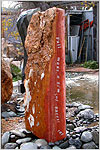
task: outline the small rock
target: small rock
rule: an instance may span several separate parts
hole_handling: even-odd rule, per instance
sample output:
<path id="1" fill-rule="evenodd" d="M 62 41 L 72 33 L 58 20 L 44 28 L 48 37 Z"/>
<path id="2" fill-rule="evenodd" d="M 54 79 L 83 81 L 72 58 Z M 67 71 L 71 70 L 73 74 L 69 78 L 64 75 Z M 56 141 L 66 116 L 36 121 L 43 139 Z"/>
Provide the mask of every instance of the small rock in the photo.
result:
<path id="1" fill-rule="evenodd" d="M 44 146 L 41 146 L 40 149 L 50 149 L 52 148 L 48 145 Z"/>
<path id="2" fill-rule="evenodd" d="M 69 144 L 72 145 L 74 145 L 75 141 L 72 137 L 69 139 Z"/>
<path id="3" fill-rule="evenodd" d="M 81 103 L 73 102 L 72 105 L 74 107 L 78 107 L 82 105 Z"/>
<path id="4" fill-rule="evenodd" d="M 19 139 L 15 142 L 20 145 L 20 144 L 28 142 L 32 141 L 31 140 L 31 138 L 22 138 L 24 139 Z"/>
<path id="5" fill-rule="evenodd" d="M 81 148 L 82 144 L 82 143 L 79 138 L 73 139 L 74 138 L 70 138 L 69 141 L 69 142 L 70 145 L 74 145 L 77 149 Z"/>
<path id="6" fill-rule="evenodd" d="M 78 107 L 78 108 L 80 111 L 83 110 L 87 109 L 91 109 L 92 107 L 88 105 L 83 105 L 83 104 Z"/>
<path id="7" fill-rule="evenodd" d="M 32 132 L 26 129 L 20 129 L 18 130 L 26 135 L 32 135 Z"/>
<path id="8" fill-rule="evenodd" d="M 60 147 L 56 146 L 55 146 L 51 149 L 62 149 Z"/>
<path id="9" fill-rule="evenodd" d="M 65 142 L 59 145 L 60 148 L 63 149 L 67 148 L 69 144 L 68 141 Z"/>
<path id="10" fill-rule="evenodd" d="M 15 135 L 12 134 L 10 137 L 11 139 L 15 138 Z"/>
<path id="11" fill-rule="evenodd" d="M 12 134 L 16 134 L 15 135 L 23 138 L 27 136 L 23 133 L 17 130 L 12 130 L 10 131 Z"/>
<path id="12" fill-rule="evenodd" d="M 82 143 L 78 137 L 77 139 L 76 137 L 75 142 L 74 144 L 77 149 L 80 149 L 82 145 Z"/>
<path id="13" fill-rule="evenodd" d="M 37 149 L 37 145 L 36 144 L 32 142 L 27 142 L 29 143 L 25 143 L 21 144 L 20 149 L 28 149 L 26 150 L 31 149 Z"/>
<path id="14" fill-rule="evenodd" d="M 5 132 L 2 137 L 2 139 L 1 143 L 2 147 L 7 143 L 9 142 L 10 134 L 10 132 Z"/>
<path id="15" fill-rule="evenodd" d="M 97 131 L 93 131 L 91 132 L 93 137 L 93 142 L 94 140 L 95 144 L 99 144 L 99 133 Z"/>
<path id="16" fill-rule="evenodd" d="M 66 149 L 72 150 L 70 149 L 75 149 L 77 148 L 73 145 L 71 145 L 67 148 Z"/>
<path id="17" fill-rule="evenodd" d="M 95 149 L 96 147 L 95 143 L 93 142 L 88 142 L 90 143 L 83 144 L 82 148 L 85 149 Z"/>
<path id="18" fill-rule="evenodd" d="M 19 107 L 21 108 L 16 108 L 16 110 L 18 113 L 22 113 L 25 112 L 25 108 L 23 107 Z"/>
<path id="19" fill-rule="evenodd" d="M 77 116 L 77 117 L 87 119 L 92 119 L 94 116 L 94 112 L 90 109 L 86 109 L 80 112 L 79 113 Z"/>
<path id="20" fill-rule="evenodd" d="M 18 146 L 17 145 L 16 143 L 7 143 L 6 145 L 5 143 L 4 149 L 14 149 Z"/>
<path id="21" fill-rule="evenodd" d="M 53 146 L 56 145 L 52 142 L 49 142 L 48 144 L 49 146 Z"/>
<path id="22" fill-rule="evenodd" d="M 7 109 L 7 112 L 10 112 L 11 110 L 12 109 Z"/>
<path id="23" fill-rule="evenodd" d="M 47 145 L 47 141 L 43 139 L 37 139 L 35 142 L 35 143 L 38 147 L 45 146 Z"/>
<path id="24" fill-rule="evenodd" d="M 66 127 L 67 128 L 71 130 L 74 130 L 74 125 L 72 124 L 67 124 Z"/>
<path id="25" fill-rule="evenodd" d="M 86 128 L 85 126 L 81 127 L 74 128 L 75 133 L 79 133 L 83 132 Z"/>
<path id="26" fill-rule="evenodd" d="M 76 115 L 81 111 L 77 108 L 74 112 Z"/>
<path id="27" fill-rule="evenodd" d="M 72 135 L 72 138 L 76 139 L 74 138 L 78 137 L 76 135 Z"/>
<path id="28" fill-rule="evenodd" d="M 59 145 L 60 144 L 58 140 L 57 142 L 56 140 L 55 145 Z"/>
<path id="29" fill-rule="evenodd" d="M 65 104 L 67 105 L 65 106 L 70 108 L 74 106 L 71 104 Z"/>
<path id="30" fill-rule="evenodd" d="M 2 112 L 2 115 L 0 115 L 4 118 L 15 117 L 18 115 L 12 111 L 8 112 L 4 111 L 6 112 Z"/>
<path id="31" fill-rule="evenodd" d="M 86 131 L 82 133 L 81 137 L 81 141 L 85 142 L 89 142 L 92 141 L 92 133 L 88 131 Z"/>

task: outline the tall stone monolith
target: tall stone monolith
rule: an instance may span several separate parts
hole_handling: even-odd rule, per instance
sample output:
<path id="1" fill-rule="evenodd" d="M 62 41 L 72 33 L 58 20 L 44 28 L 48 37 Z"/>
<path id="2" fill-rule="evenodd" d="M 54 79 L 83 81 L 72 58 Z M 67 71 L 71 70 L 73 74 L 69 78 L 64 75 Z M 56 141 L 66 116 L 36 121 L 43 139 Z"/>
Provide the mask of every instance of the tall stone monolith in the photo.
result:
<path id="1" fill-rule="evenodd" d="M 34 14 L 33 15 L 31 19 L 30 23 L 28 27 L 26 40 L 25 41 L 25 45 L 28 56 L 28 59 L 25 71 L 25 74 L 26 78 L 24 83 L 26 91 L 26 93 L 24 101 L 26 106 L 25 119 L 26 128 L 31 131 L 37 136 L 37 137 L 45 139 L 49 142 L 54 142 L 62 139 L 65 138 L 66 134 L 66 124 L 65 101 L 65 97 L 66 99 L 65 92 L 65 41 L 64 36 L 65 32 L 64 11 L 63 9 L 55 8 L 51 8 L 43 12 L 38 12 Z"/>

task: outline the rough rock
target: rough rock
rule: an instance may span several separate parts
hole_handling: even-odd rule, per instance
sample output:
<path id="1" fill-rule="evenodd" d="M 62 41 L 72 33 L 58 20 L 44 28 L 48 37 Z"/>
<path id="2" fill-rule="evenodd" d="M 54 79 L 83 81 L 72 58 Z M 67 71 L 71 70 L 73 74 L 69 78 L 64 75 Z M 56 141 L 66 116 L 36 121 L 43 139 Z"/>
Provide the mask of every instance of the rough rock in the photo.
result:
<path id="1" fill-rule="evenodd" d="M 15 117 L 18 115 L 16 113 L 12 111 L 8 112 L 4 111 L 6 112 L 2 112 L 1 116 L 4 118 Z"/>
<path id="2" fill-rule="evenodd" d="M 13 90 L 12 75 L 10 70 L 10 66 L 8 65 L 4 59 L 2 59 L 1 66 L 1 103 L 3 103 L 9 101 L 11 97 Z"/>
<path id="3" fill-rule="evenodd" d="M 37 149 L 37 145 L 36 144 L 32 142 L 27 142 L 29 143 L 25 143 L 21 144 L 20 149 L 28 149 L 26 150 L 31 149 Z"/>
<path id="4" fill-rule="evenodd" d="M 94 140 L 95 144 L 99 144 L 99 133 L 98 132 L 94 130 L 94 131 L 91 132 L 93 137 L 93 142 Z"/>
<path id="5" fill-rule="evenodd" d="M 93 137 L 91 132 L 87 131 L 86 131 L 82 133 L 81 137 L 81 141 L 85 142 L 89 142 L 93 140 L 92 139 Z"/>
<path id="6" fill-rule="evenodd" d="M 38 12 L 32 15 L 32 17 L 27 30 L 27 35 L 25 41 L 25 46 L 27 54 L 28 57 L 27 62 L 25 69 L 25 79 L 24 86 L 25 84 L 26 94 L 24 100 L 26 114 L 25 112 L 25 121 L 26 129 L 30 130 L 34 135 L 34 132 L 36 136 L 40 138 L 45 139 L 49 142 L 54 142 L 60 140 L 62 140 L 66 135 L 65 130 L 66 132 L 66 124 L 65 120 L 66 116 L 65 111 L 65 98 L 66 100 L 65 93 L 65 52 L 64 39 L 65 41 L 64 32 L 65 28 L 64 23 L 64 11 L 63 9 L 55 8 L 55 7 L 47 10 L 43 12 Z M 63 111 L 58 112 L 58 108 Z M 59 103 L 57 103 L 57 102 L 59 98 Z M 54 101 L 55 98 L 55 103 Z M 49 127 L 50 124 L 50 129 Z"/>
<path id="7" fill-rule="evenodd" d="M 86 128 L 85 126 L 81 127 L 78 127 L 74 128 L 75 133 L 79 133 L 83 132 Z"/>
<path id="8" fill-rule="evenodd" d="M 16 108 L 16 111 L 19 113 L 23 113 L 25 110 L 25 108 L 20 106 L 19 108 Z"/>
<path id="9" fill-rule="evenodd" d="M 87 109 L 91 109 L 92 107 L 88 105 L 83 105 L 83 104 L 78 107 L 78 108 L 80 111 L 83 110 Z"/>
<path id="10" fill-rule="evenodd" d="M 85 149 L 96 149 L 96 144 L 93 142 L 88 142 L 90 143 L 83 144 L 82 148 Z"/>
<path id="11" fill-rule="evenodd" d="M 69 144 L 68 141 L 66 141 L 58 146 L 62 149 L 63 149 L 67 148 Z"/>
<path id="12" fill-rule="evenodd" d="M 86 109 L 80 112 L 79 113 L 77 116 L 77 117 L 87 119 L 93 119 L 94 115 L 94 112 L 90 109 Z"/>
<path id="13" fill-rule="evenodd" d="M 72 150 L 70 149 L 75 149 L 77 148 L 73 145 L 71 145 L 67 148 L 66 149 Z"/>
<path id="14" fill-rule="evenodd" d="M 79 149 L 80 147 L 81 149 L 82 143 L 79 138 L 73 139 L 72 136 L 69 140 L 69 144 L 71 145 L 75 145 L 74 146 Z"/>
<path id="15" fill-rule="evenodd" d="M 41 146 L 40 149 L 50 149 L 52 148 L 48 145 L 44 146 Z"/>
<path id="16" fill-rule="evenodd" d="M 27 136 L 23 133 L 17 130 L 11 130 L 10 132 L 15 135 L 23 138 Z"/>
<path id="17" fill-rule="evenodd" d="M 73 102 L 72 105 L 74 107 L 78 107 L 82 105 L 82 104 L 77 102 Z"/>
<path id="18" fill-rule="evenodd" d="M 10 134 L 10 132 L 5 132 L 2 137 L 1 142 L 2 147 L 7 143 L 9 142 Z"/>
<path id="19" fill-rule="evenodd" d="M 36 143 L 38 147 L 45 146 L 47 145 L 47 141 L 43 139 L 38 139 L 34 142 Z"/>
<path id="20" fill-rule="evenodd" d="M 55 146 L 51 149 L 62 149 L 60 147 L 56 146 Z"/>
<path id="21" fill-rule="evenodd" d="M 72 124 L 67 124 L 66 127 L 67 129 L 74 130 L 74 125 Z"/>
<path id="22" fill-rule="evenodd" d="M 17 145 L 16 143 L 7 143 L 6 145 L 5 143 L 4 149 L 14 149 L 18 146 Z"/>
<path id="23" fill-rule="evenodd" d="M 31 140 L 30 136 L 29 138 L 18 139 L 16 142 L 18 144 L 27 143 L 25 142 L 30 142 Z"/>

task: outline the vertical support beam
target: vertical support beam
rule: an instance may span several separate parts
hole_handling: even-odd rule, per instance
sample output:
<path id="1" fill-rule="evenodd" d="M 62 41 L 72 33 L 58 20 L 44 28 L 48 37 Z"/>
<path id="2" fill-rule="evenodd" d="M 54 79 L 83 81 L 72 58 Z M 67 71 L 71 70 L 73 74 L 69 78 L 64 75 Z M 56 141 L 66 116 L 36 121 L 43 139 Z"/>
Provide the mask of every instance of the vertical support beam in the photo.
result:
<path id="1" fill-rule="evenodd" d="M 28 55 L 28 59 L 25 72 L 26 78 L 25 83 L 26 95 L 24 100 L 25 100 L 26 107 L 25 120 L 26 128 L 29 130 L 38 137 L 41 138 L 45 139 L 49 142 L 54 142 L 60 140 L 61 140 L 66 137 L 66 111 L 65 106 L 66 97 L 65 92 L 66 94 L 65 87 L 65 16 L 64 11 L 63 9 L 55 8 L 51 8 L 43 12 L 39 12 L 33 15 L 27 31 L 28 34 L 26 38 L 25 45 Z"/>

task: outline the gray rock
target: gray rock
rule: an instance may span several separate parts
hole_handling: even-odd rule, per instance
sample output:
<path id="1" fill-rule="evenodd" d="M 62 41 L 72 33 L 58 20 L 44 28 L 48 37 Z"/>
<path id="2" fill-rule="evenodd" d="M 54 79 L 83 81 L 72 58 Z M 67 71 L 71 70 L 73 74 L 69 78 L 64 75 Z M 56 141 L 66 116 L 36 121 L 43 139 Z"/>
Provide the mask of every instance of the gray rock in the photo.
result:
<path id="1" fill-rule="evenodd" d="M 74 128 L 75 133 L 79 133 L 83 132 L 86 128 L 85 126 L 81 127 Z"/>
<path id="2" fill-rule="evenodd" d="M 75 149 L 77 148 L 73 145 L 71 145 L 67 148 L 66 149 L 72 150 L 70 149 Z"/>
<path id="3" fill-rule="evenodd" d="M 16 136 L 12 134 L 10 137 L 12 139 L 16 138 L 14 137 Z"/>
<path id="4" fill-rule="evenodd" d="M 52 148 L 48 145 L 44 146 L 41 146 L 40 149 L 50 149 Z"/>
<path id="5" fill-rule="evenodd" d="M 75 142 L 74 144 L 77 149 L 80 149 L 82 145 L 82 143 L 78 137 L 77 139 L 76 137 Z"/>
<path id="6" fill-rule="evenodd" d="M 88 131 L 86 131 L 82 133 L 81 137 L 81 141 L 85 142 L 89 142 L 92 141 L 92 137 L 93 139 L 92 134 L 92 133 Z"/>
<path id="7" fill-rule="evenodd" d="M 17 145 L 16 143 L 7 143 L 6 145 L 5 143 L 4 149 L 14 149 L 18 146 Z"/>
<path id="8" fill-rule="evenodd" d="M 95 143 L 93 142 L 88 142 L 90 143 L 83 144 L 82 148 L 85 149 L 95 149 L 96 147 Z"/>
<path id="9" fill-rule="evenodd" d="M 74 130 L 74 125 L 72 124 L 67 124 L 66 127 L 66 129 Z"/>
<path id="10" fill-rule="evenodd" d="M 70 138 L 69 141 L 69 142 L 70 145 L 74 145 L 77 149 L 81 148 L 82 144 L 82 143 L 79 138 L 73 139 L 74 138 Z"/>
<path id="11" fill-rule="evenodd" d="M 83 105 L 83 104 L 78 107 L 78 108 L 80 111 L 83 110 L 87 109 L 91 109 L 92 107 L 88 105 Z"/>
<path id="12" fill-rule="evenodd" d="M 58 146 L 62 149 L 68 148 L 67 147 L 69 146 L 69 142 L 67 141 L 66 141 Z"/>
<path id="13" fill-rule="evenodd" d="M 69 144 L 72 145 L 74 145 L 75 141 L 76 140 L 71 137 L 69 140 Z"/>
<path id="14" fill-rule="evenodd" d="M 26 129 L 19 129 L 19 131 L 25 134 L 31 134 L 32 132 Z"/>
<path id="15" fill-rule="evenodd" d="M 1 143 L 2 147 L 7 143 L 9 142 L 10 134 L 10 132 L 5 132 L 2 137 L 2 139 Z"/>
<path id="16" fill-rule="evenodd" d="M 17 130 L 11 130 L 10 132 L 15 135 L 23 138 L 27 136 L 23 133 Z"/>
<path id="17" fill-rule="evenodd" d="M 80 112 L 79 113 L 77 116 L 77 117 L 87 119 L 93 119 L 94 115 L 94 112 L 90 109 L 86 109 Z"/>
<path id="18" fill-rule="evenodd" d="M 62 149 L 60 147 L 56 146 L 55 146 L 51 149 Z"/>
<path id="19" fill-rule="evenodd" d="M 81 103 L 73 102 L 72 105 L 74 107 L 78 107 L 82 105 Z"/>
<path id="20" fill-rule="evenodd" d="M 56 145 L 58 146 L 60 144 L 59 141 L 56 141 L 55 144 Z"/>
<path id="21" fill-rule="evenodd" d="M 6 112 L 2 112 L 2 116 L 3 118 L 16 117 L 18 115 L 12 111 L 9 112 L 5 111 Z"/>
<path id="22" fill-rule="evenodd" d="M 27 142 L 29 143 L 25 143 L 21 144 L 20 149 L 28 149 L 26 150 L 31 149 L 37 149 L 37 145 L 36 144 L 32 142 Z"/>
<path id="23" fill-rule="evenodd" d="M 94 130 L 94 131 L 91 132 L 93 137 L 93 142 L 94 140 L 95 144 L 99 144 L 99 133 L 98 132 Z"/>
<path id="24" fill-rule="evenodd" d="M 56 144 L 52 142 L 49 142 L 48 145 L 50 146 L 54 146 Z M 60 144 L 60 141 L 59 142 Z"/>
<path id="25" fill-rule="evenodd" d="M 35 142 L 35 143 L 38 147 L 45 146 L 47 145 L 47 141 L 43 139 L 37 139 Z"/>
<path id="26" fill-rule="evenodd" d="M 27 138 L 19 139 L 15 142 L 20 145 L 20 144 L 28 142 L 32 141 L 31 140 L 30 136 L 29 138 Z"/>
<path id="27" fill-rule="evenodd" d="M 16 109 L 18 113 L 22 113 L 25 112 L 25 108 L 20 106 L 20 108 L 16 108 Z"/>

